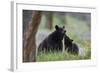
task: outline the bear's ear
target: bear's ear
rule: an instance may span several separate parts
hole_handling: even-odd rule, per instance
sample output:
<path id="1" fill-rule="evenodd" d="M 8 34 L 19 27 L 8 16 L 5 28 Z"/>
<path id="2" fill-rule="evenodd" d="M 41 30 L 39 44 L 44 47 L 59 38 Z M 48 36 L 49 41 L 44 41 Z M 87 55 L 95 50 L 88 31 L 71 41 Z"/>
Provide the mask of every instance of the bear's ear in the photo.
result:
<path id="1" fill-rule="evenodd" d="M 66 33 L 66 30 L 63 32 Z"/>
<path id="2" fill-rule="evenodd" d="M 65 26 L 61 27 L 64 29 L 65 29 Z"/>
<path id="3" fill-rule="evenodd" d="M 73 42 L 72 38 L 71 41 Z"/>
<path id="4" fill-rule="evenodd" d="M 55 26 L 56 30 L 60 27 L 58 25 Z"/>

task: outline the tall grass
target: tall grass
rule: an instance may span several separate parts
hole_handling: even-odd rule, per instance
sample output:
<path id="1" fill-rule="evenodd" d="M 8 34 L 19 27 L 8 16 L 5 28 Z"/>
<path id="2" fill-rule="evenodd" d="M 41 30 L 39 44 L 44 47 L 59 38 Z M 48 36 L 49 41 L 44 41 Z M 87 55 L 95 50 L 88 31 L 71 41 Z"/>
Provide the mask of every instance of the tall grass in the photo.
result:
<path id="1" fill-rule="evenodd" d="M 87 48 L 86 53 L 84 56 L 76 55 L 66 52 L 68 51 L 63 52 L 59 51 L 59 52 L 54 51 L 56 52 L 46 52 L 48 53 L 44 52 L 41 52 L 41 53 L 37 55 L 37 62 L 39 62 L 43 61 L 41 62 L 46 61 L 58 61 L 71 60 L 81 60 L 90 59 L 91 57 L 91 52 L 89 48 L 88 50 Z"/>

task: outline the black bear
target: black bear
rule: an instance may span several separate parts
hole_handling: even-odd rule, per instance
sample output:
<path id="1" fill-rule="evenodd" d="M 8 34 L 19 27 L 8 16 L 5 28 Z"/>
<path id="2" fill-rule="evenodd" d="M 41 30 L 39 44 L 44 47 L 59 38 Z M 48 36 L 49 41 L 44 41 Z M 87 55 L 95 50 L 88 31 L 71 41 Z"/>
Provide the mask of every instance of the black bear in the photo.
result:
<path id="1" fill-rule="evenodd" d="M 72 42 L 74 41 L 71 39 L 66 35 L 64 37 L 64 42 L 65 48 L 69 53 L 76 54 L 78 55 L 79 49 L 77 44 Z"/>
<path id="2" fill-rule="evenodd" d="M 62 41 L 66 32 L 64 25 L 63 27 L 59 27 L 57 24 L 55 27 L 56 30 L 53 32 L 41 42 L 38 48 L 38 50 L 42 51 L 40 50 L 51 51 L 55 51 L 53 50 L 57 51 L 61 51 L 63 47 L 63 45 Z"/>

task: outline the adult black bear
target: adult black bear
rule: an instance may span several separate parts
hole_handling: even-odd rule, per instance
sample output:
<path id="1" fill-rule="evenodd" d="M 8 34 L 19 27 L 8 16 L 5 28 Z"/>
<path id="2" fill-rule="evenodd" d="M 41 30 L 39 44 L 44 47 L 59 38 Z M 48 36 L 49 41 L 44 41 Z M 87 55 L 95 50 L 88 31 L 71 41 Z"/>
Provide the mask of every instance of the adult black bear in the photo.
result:
<path id="1" fill-rule="evenodd" d="M 64 37 L 64 41 L 65 49 L 70 53 L 74 54 L 78 54 L 79 53 L 79 49 L 77 44 L 73 43 L 73 40 L 71 39 L 66 35 Z"/>
<path id="2" fill-rule="evenodd" d="M 48 51 L 62 51 L 63 45 L 62 41 L 66 32 L 65 29 L 64 25 L 63 27 L 59 27 L 57 24 L 55 27 L 56 30 L 53 32 L 47 37 L 42 41 L 44 42 L 41 42 L 38 48 L 39 51 L 43 50 Z"/>

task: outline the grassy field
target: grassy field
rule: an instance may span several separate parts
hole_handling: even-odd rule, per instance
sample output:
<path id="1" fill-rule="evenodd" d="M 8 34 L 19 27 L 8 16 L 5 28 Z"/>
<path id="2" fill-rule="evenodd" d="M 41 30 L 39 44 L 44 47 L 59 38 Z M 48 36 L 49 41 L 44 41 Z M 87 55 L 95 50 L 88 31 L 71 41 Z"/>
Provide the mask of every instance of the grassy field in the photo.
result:
<path id="1" fill-rule="evenodd" d="M 75 55 L 65 52 L 64 53 L 60 52 L 54 52 L 42 53 L 37 56 L 37 62 L 42 62 L 45 61 L 43 62 L 48 61 L 58 61 L 71 60 L 81 60 L 90 59 L 91 57 L 90 53 L 91 53 L 89 48 L 86 52 L 85 56 Z"/>

